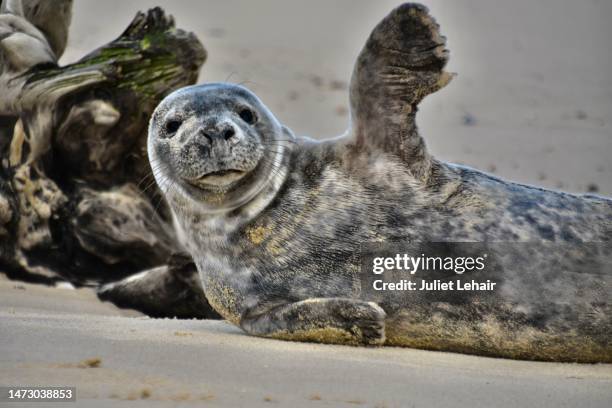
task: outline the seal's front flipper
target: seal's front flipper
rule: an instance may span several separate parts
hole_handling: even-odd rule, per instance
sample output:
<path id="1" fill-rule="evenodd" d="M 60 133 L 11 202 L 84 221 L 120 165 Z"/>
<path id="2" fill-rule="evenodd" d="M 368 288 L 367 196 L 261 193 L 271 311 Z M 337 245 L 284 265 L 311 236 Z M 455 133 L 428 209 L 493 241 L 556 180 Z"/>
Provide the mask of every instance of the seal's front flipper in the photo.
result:
<path id="1" fill-rule="evenodd" d="M 385 342 L 384 326 L 385 312 L 375 303 L 346 298 L 313 298 L 302 301 L 277 306 L 264 310 L 257 308 L 245 312 L 241 318 L 240 326 L 247 332 L 253 335 L 297 341 L 308 341 L 324 343 L 349 344 L 381 345 Z"/>
<path id="2" fill-rule="evenodd" d="M 448 61 L 448 52 L 445 47 L 445 38 L 440 35 L 438 25 L 428 13 L 427 7 L 417 4 L 406 3 L 396 8 L 376 26 L 367 41 L 356 62 L 351 80 L 350 91 L 352 130 L 357 146 L 370 150 L 381 149 L 388 153 L 396 154 L 407 164 L 414 176 L 420 179 L 427 179 L 431 163 L 423 140 L 418 134 L 415 122 L 415 117 L 418 103 L 427 95 L 436 91 L 446 85 L 453 76 L 442 70 Z"/>

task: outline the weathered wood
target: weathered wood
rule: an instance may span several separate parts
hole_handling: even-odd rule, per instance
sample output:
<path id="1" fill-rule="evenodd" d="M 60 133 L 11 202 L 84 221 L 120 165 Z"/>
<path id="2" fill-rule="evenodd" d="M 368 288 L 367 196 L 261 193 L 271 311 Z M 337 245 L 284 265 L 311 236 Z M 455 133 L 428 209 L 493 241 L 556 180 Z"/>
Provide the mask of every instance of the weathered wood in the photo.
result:
<path id="1" fill-rule="evenodd" d="M 131 276 L 120 281 L 103 285 L 98 292 L 98 296 L 101 300 L 110 301 L 121 307 L 136 309 L 154 317 L 200 318 L 205 319 L 221 319 L 220 315 L 210 306 L 201 286 L 196 266 L 188 255 L 178 255 L 172 257 L 167 264 Z"/>
<path id="2" fill-rule="evenodd" d="M 199 70 L 206 58 L 206 51 L 194 35 L 175 28 L 173 19 L 158 8 L 138 14 L 119 38 L 87 55 L 76 63 L 60 67 L 55 62 L 64 50 L 72 0 L 61 0 L 62 9 L 44 7 L 40 0 L 23 0 L 3 8 L 12 14 L 0 14 L 0 26 L 15 27 L 0 43 L 0 136 L 4 135 L 0 148 L 0 268 L 11 276 L 29 280 L 49 282 L 68 280 L 77 285 L 94 285 L 117 280 L 144 270 L 165 266 L 172 254 L 181 251 L 168 221 L 165 205 L 154 183 L 146 154 L 147 125 L 150 114 L 161 99 L 174 89 L 195 83 Z M 42 50 L 28 61 L 12 59 L 21 38 Z M 37 58 L 49 50 L 49 60 Z M 52 19 L 60 20 L 54 25 Z"/>

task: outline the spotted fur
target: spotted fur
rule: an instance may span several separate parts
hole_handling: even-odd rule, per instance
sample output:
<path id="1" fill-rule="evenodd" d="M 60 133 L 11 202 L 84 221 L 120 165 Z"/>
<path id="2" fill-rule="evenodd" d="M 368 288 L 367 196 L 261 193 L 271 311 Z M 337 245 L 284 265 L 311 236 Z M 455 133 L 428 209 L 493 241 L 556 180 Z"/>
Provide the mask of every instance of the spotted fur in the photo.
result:
<path id="1" fill-rule="evenodd" d="M 602 197 L 572 195 L 504 181 L 473 169 L 438 161 L 428 153 L 413 121 L 420 99 L 445 85 L 452 76 L 443 71 L 448 55 L 436 24 L 422 5 L 405 4 L 392 11 L 373 31 L 357 61 L 351 84 L 351 129 L 342 137 L 321 141 L 294 137 L 251 92 L 237 85 L 209 84 L 186 88 L 166 97 L 152 117 L 149 134 L 149 154 L 154 174 L 174 214 L 177 230 L 195 261 L 209 302 L 224 317 L 254 335 L 294 340 L 349 344 L 398 345 L 515 358 L 591 362 L 612 362 L 612 312 L 610 292 L 612 268 L 597 269 L 597 259 L 610 259 L 612 201 Z M 516 253 L 499 254 L 497 268 L 478 277 L 498 281 L 498 290 L 487 294 L 435 292 L 372 293 L 361 287 L 360 246 L 369 242 L 394 242 L 399 240 L 425 242 L 454 241 L 531 243 Z M 227 169 L 241 169 L 240 179 L 214 186 L 198 184 L 197 180 Z M 601 243 L 602 252 L 574 251 L 572 256 L 560 257 L 553 245 L 578 245 L 591 242 Z M 208 128 L 219 134 L 227 126 L 232 127 L 237 140 L 205 137 Z M 255 124 L 244 123 L 238 112 L 246 106 L 258 116 Z M 165 133 L 164 124 L 180 116 L 181 126 L 174 136 Z"/>

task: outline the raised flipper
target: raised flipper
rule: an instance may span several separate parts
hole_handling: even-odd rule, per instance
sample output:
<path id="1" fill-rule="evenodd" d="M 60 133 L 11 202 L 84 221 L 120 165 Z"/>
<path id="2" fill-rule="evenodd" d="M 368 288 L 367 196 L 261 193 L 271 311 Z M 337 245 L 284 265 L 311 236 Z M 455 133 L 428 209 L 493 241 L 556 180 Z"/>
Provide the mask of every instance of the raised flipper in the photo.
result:
<path id="1" fill-rule="evenodd" d="M 439 34 L 439 26 L 429 14 L 427 8 L 418 4 L 406 3 L 396 8 L 376 26 L 367 41 L 356 62 L 350 85 L 351 129 L 357 147 L 368 149 L 381 149 L 388 153 L 396 154 L 406 163 L 415 177 L 425 181 L 430 177 L 431 158 L 427 152 L 424 141 L 418 134 L 415 119 L 418 103 L 427 95 L 445 86 L 453 76 L 443 70 L 448 60 L 448 52 L 445 47 L 445 38 Z"/>

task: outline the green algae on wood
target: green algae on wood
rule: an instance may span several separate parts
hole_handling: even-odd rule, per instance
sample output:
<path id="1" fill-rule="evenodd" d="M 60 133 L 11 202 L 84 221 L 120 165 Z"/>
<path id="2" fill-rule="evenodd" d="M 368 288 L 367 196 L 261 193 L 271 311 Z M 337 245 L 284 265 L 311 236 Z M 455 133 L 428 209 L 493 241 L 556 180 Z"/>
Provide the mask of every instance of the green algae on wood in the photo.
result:
<path id="1" fill-rule="evenodd" d="M 118 38 L 86 55 L 76 62 L 63 66 L 52 64 L 32 66 L 11 80 L 11 92 L 0 92 L 1 105 L 11 110 L 15 117 L 1 123 L 10 123 L 10 129 L 0 129 L 13 140 L 0 144 L 2 162 L 0 168 L 0 265 L 11 277 L 49 283 L 66 279 L 77 285 L 95 285 L 117 280 L 152 267 L 166 267 L 172 260 L 171 255 L 179 250 L 158 191 L 151 182 L 146 146 L 148 120 L 157 103 L 172 90 L 195 83 L 207 53 L 195 35 L 176 28 L 173 19 L 158 7 L 144 13 L 140 12 Z M 181 309 L 169 307 L 168 315 L 186 313 Z"/>

